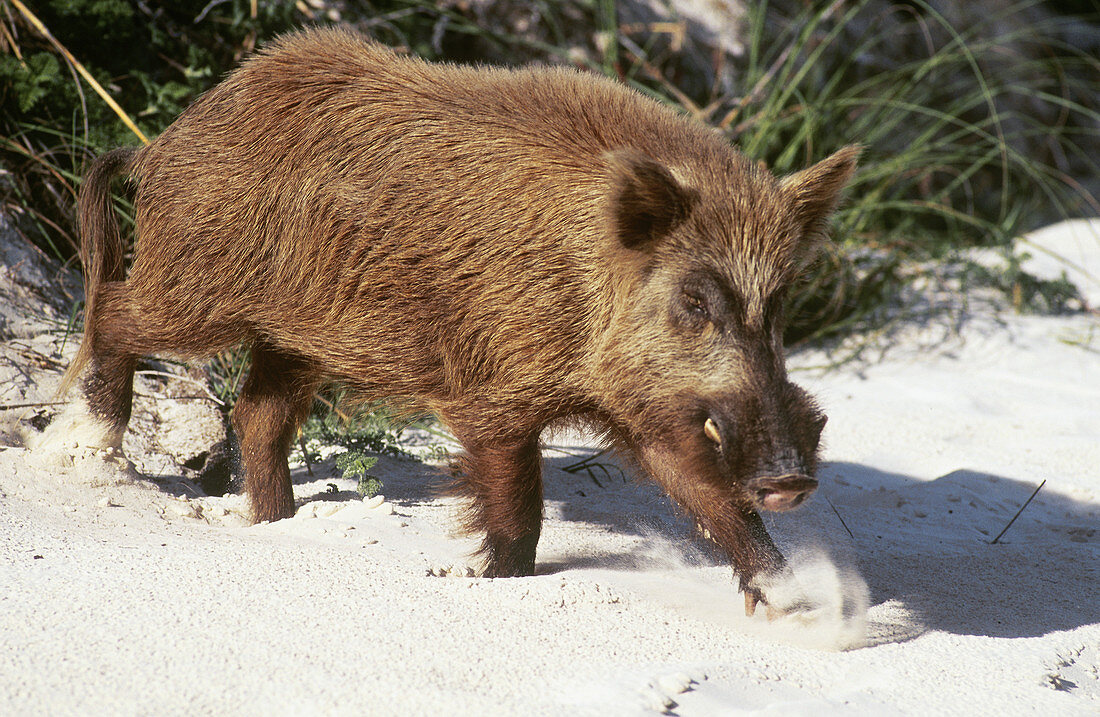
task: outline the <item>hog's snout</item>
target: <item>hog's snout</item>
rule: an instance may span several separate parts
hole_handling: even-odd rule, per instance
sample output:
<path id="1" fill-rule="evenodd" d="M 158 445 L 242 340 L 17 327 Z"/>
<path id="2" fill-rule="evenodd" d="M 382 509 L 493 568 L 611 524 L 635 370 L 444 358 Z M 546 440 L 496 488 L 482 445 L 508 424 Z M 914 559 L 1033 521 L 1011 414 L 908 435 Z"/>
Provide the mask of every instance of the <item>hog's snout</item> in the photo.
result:
<path id="1" fill-rule="evenodd" d="M 804 502 L 814 491 L 818 484 L 817 480 L 808 476 L 796 474 L 790 474 L 777 477 L 760 477 L 752 479 L 746 486 L 757 509 L 780 512 L 792 509 Z"/>

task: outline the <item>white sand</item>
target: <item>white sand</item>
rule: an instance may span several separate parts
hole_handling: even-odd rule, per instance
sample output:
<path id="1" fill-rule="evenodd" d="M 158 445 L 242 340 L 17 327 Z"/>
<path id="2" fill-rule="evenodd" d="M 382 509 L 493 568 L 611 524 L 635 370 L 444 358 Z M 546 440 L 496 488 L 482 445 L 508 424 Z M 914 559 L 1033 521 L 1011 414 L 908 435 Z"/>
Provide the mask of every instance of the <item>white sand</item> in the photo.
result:
<path id="1" fill-rule="evenodd" d="M 821 490 L 804 509 L 770 520 L 772 532 L 795 560 L 798 583 L 818 607 L 809 620 L 746 620 L 728 568 L 710 561 L 661 492 L 602 473 L 599 483 L 560 470 L 570 459 L 555 449 L 546 451 L 546 519 L 535 578 L 494 580 L 428 575 L 461 572 L 471 541 L 450 536 L 456 505 L 431 493 L 432 467 L 384 458 L 372 472 L 385 482 L 386 502 L 373 507 L 356 499 L 353 481 L 296 471 L 299 517 L 269 525 L 245 526 L 240 497 L 191 497 L 170 451 L 125 444 L 145 478 L 111 450 L 33 451 L 13 444 L 0 453 L 0 714 L 641 714 L 666 707 L 675 714 L 1099 714 L 1100 710 L 1100 319 L 1095 315 L 1028 317 L 979 313 L 954 336 L 940 322 L 906 327 L 885 353 L 829 371 L 798 370 L 795 378 L 819 396 L 829 415 Z M 1041 239 L 1045 248 L 1082 247 L 1076 281 L 1100 275 L 1100 224 L 1084 243 L 1056 230 Z M 18 444 L 33 411 L 4 413 L 3 443 Z M 997 544 L 990 543 L 1044 478 L 1048 483 Z M 823 354 L 800 354 L 791 366 L 812 367 L 828 359 Z M 172 430 L 170 417 L 140 435 Z M 33 347 L 38 340 L 29 329 L 18 339 Z"/>

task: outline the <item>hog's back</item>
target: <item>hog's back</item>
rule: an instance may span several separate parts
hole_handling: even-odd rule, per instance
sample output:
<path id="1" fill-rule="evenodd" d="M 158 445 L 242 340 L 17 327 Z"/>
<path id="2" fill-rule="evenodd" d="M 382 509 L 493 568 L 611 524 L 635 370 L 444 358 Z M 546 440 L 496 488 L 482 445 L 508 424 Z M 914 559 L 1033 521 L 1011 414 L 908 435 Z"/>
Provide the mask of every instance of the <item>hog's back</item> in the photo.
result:
<path id="1" fill-rule="evenodd" d="M 561 70 L 512 71 L 435 65 L 400 56 L 346 31 L 326 30 L 288 36 L 248 62 L 200 99 L 139 156 L 134 167 L 138 248 L 128 282 L 143 314 L 154 320 L 247 339 L 260 337 L 316 361 L 332 375 L 351 379 L 369 394 L 439 399 L 478 391 L 489 397 L 557 400 L 568 391 L 607 303 L 608 270 L 600 258 L 606 150 L 630 144 L 672 162 L 687 144 L 711 139 L 669 111 L 610 81 Z"/>

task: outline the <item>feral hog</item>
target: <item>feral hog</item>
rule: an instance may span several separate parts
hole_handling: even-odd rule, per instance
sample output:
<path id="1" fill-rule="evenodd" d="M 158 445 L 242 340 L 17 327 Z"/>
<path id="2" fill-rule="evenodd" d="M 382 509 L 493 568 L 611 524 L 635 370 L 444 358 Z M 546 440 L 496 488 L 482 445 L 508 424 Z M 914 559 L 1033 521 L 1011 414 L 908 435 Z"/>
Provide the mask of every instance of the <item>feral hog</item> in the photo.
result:
<path id="1" fill-rule="evenodd" d="M 348 30 L 303 31 L 272 42 L 188 108 L 156 141 L 142 149 L 109 151 L 89 168 L 79 198 L 87 298 L 84 341 L 70 370 L 106 443 L 118 445 L 130 415 L 132 374 L 139 356 L 162 354 L 198 358 L 247 342 L 253 362 L 233 415 L 255 521 L 278 520 L 295 512 L 287 451 L 321 381 L 338 380 L 366 399 L 388 399 L 403 410 L 431 410 L 445 422 L 465 448 L 459 484 L 472 505 L 470 526 L 484 536 L 485 576 L 531 575 L 543 516 L 539 437 L 547 426 L 569 422 L 594 426 L 674 498 L 732 560 L 750 612 L 765 598 L 760 581 L 785 565 L 756 511 L 793 509 L 812 491 L 823 413 L 787 378 L 781 341 L 785 292 L 811 255 L 856 161 L 857 149 L 848 147 L 810 168 L 780 180 L 736 152 L 722 135 L 607 79 L 563 69 L 506 70 L 440 65 L 403 57 Z M 109 201 L 109 180 L 119 173 L 132 178 L 137 244 L 128 276 L 124 275 L 122 238 Z"/>

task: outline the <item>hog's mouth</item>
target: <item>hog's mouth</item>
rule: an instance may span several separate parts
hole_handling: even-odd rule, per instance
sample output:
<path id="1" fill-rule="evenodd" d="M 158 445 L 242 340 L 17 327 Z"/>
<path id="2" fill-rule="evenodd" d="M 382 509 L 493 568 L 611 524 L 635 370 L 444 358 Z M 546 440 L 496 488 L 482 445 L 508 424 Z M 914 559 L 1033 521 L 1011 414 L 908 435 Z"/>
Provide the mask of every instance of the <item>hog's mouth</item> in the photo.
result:
<path id="1" fill-rule="evenodd" d="M 818 484 L 817 480 L 809 476 L 798 474 L 791 474 L 775 477 L 759 477 L 752 479 L 747 483 L 746 488 L 756 509 L 777 512 L 782 512 L 798 507 L 813 493 Z"/>

